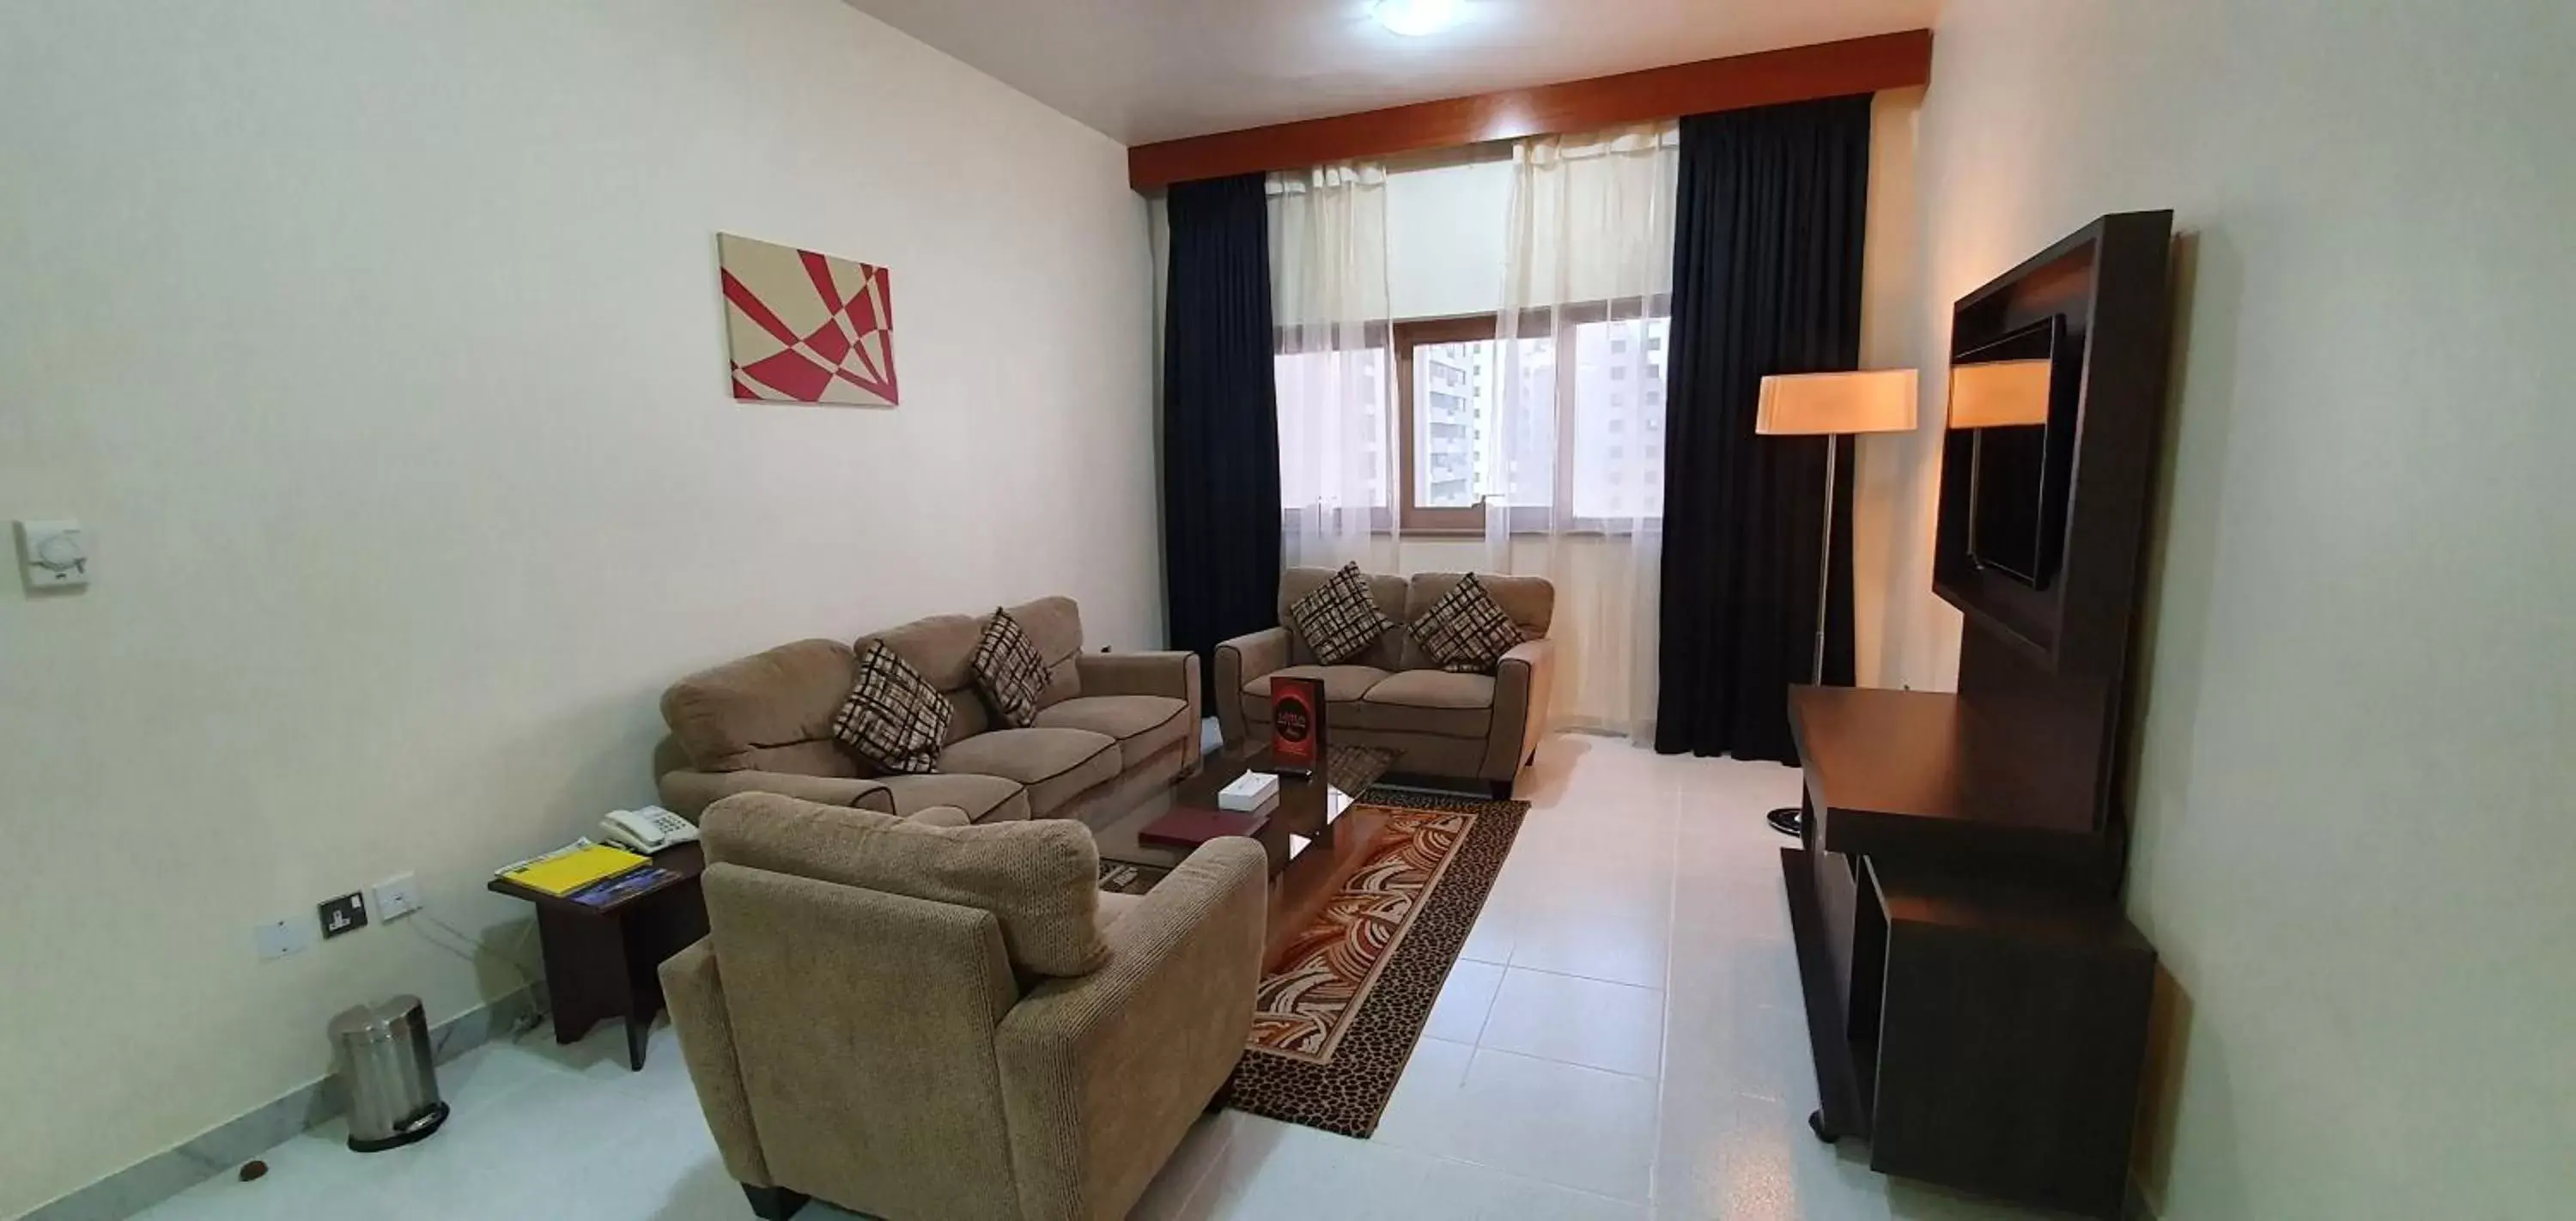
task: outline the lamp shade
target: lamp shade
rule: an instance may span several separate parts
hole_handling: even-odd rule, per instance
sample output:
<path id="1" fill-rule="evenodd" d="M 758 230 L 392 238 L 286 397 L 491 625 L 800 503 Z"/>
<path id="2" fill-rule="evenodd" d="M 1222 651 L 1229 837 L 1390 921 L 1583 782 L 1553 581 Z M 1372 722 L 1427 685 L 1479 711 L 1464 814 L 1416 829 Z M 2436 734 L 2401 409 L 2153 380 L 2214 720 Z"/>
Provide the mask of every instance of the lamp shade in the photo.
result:
<path id="1" fill-rule="evenodd" d="M 1916 425 L 1916 372 L 1910 369 L 1767 376 L 1761 382 L 1756 432 L 1768 435 L 1833 435 L 1911 431 Z"/>

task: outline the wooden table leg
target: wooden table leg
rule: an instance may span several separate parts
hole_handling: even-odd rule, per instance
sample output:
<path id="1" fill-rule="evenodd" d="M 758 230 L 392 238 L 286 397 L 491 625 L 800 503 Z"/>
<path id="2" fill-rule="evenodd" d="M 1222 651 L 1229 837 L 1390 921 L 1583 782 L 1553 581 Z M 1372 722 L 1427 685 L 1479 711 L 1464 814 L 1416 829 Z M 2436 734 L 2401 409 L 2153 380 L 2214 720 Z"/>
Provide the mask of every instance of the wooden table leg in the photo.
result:
<path id="1" fill-rule="evenodd" d="M 578 1043 L 600 1020 L 628 1013 L 628 971 L 623 937 L 615 922 L 603 917 L 581 916 L 542 906 L 538 913 L 539 934 L 555 1036 L 559 1044 Z"/>
<path id="2" fill-rule="evenodd" d="M 602 914 L 576 913 L 549 905 L 538 908 L 538 923 L 556 1040 L 561 1044 L 577 1043 L 604 1019 L 625 1018 L 628 1062 L 633 1071 L 643 1068 L 652 1024 L 665 1004 L 657 969 L 662 962 L 708 933 L 703 898 L 693 879 Z"/>

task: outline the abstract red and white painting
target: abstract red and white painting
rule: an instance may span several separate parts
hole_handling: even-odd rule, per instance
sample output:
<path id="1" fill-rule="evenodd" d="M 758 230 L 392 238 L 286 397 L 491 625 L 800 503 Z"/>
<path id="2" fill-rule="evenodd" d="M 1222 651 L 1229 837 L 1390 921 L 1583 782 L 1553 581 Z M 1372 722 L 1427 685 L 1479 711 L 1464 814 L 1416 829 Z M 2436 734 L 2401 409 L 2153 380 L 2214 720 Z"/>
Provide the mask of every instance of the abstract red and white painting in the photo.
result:
<path id="1" fill-rule="evenodd" d="M 893 407 L 900 402 L 894 359 L 889 271 L 881 267 L 727 234 L 718 234 L 719 258 L 726 309 L 733 395 L 738 400 Z"/>

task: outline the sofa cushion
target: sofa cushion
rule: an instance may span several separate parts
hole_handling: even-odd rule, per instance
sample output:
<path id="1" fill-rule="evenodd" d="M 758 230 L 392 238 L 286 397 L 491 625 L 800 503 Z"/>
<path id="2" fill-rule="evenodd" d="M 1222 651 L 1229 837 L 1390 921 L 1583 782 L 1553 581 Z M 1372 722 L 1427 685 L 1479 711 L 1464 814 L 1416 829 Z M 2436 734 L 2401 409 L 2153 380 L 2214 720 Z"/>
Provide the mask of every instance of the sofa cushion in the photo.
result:
<path id="1" fill-rule="evenodd" d="M 1375 667 L 1348 665 L 1337 666 L 1293 665 L 1274 672 L 1276 676 L 1315 678 L 1323 680 L 1328 707 L 1359 701 L 1370 690 L 1389 677 L 1389 672 Z M 1244 695 L 1254 698 L 1247 702 L 1247 713 L 1267 722 L 1270 716 L 1270 675 L 1264 675 L 1244 684 Z"/>
<path id="2" fill-rule="evenodd" d="M 943 746 L 992 728 L 993 721 L 973 687 L 969 665 L 984 624 L 980 618 L 961 615 L 938 615 L 918 619 L 859 639 L 854 647 L 862 653 L 871 643 L 882 642 L 920 672 L 950 703 L 954 711 Z"/>
<path id="3" fill-rule="evenodd" d="M 1119 742 L 1121 770 L 1135 768 L 1156 753 L 1186 739 L 1198 729 L 1189 716 L 1193 709 L 1187 701 L 1172 697 L 1141 695 L 1113 695 L 1076 697 L 1041 710 L 1037 715 L 1038 726 L 1080 729 L 1111 736 Z"/>
<path id="4" fill-rule="evenodd" d="M 919 773 L 936 770 L 936 758 L 955 711 L 919 671 L 883 642 L 872 642 L 858 654 L 855 679 L 832 726 L 833 734 L 861 762 L 884 773 Z"/>
<path id="5" fill-rule="evenodd" d="M 969 666 L 974 683 L 997 718 L 1004 725 L 1022 729 L 1034 724 L 1038 696 L 1046 689 L 1049 677 L 1047 667 L 1016 620 L 1004 609 L 997 607 L 986 623 Z"/>
<path id="6" fill-rule="evenodd" d="M 970 774 L 891 775 L 879 781 L 896 815 L 909 818 L 932 806 L 945 805 L 963 809 L 973 822 L 1022 821 L 1030 817 L 1023 784 L 1000 776 Z M 876 801 L 861 802 L 864 808 L 880 808 Z"/>
<path id="7" fill-rule="evenodd" d="M 707 860 L 988 911 L 998 919 L 1007 955 L 1014 966 L 1035 974 L 1061 977 L 1087 974 L 1104 963 L 1111 952 L 1098 923 L 1098 856 L 1087 828 L 1065 821 L 1012 822 L 953 828 L 910 823 L 878 812 L 820 805 L 772 794 L 750 793 L 727 798 L 710 806 L 702 822 Z"/>
<path id="8" fill-rule="evenodd" d="M 1416 669 L 1395 674 L 1372 687 L 1362 699 L 1350 707 L 1331 710 L 1336 723 L 1359 729 L 1416 733 L 1465 738 L 1484 738 L 1491 724 L 1496 679 L 1488 675 Z"/>
<path id="9" fill-rule="evenodd" d="M 1339 665 L 1363 656 L 1396 626 L 1396 621 L 1379 608 L 1372 597 L 1369 580 L 1356 563 L 1349 563 L 1310 593 L 1287 606 L 1286 622 L 1322 665 Z"/>
<path id="10" fill-rule="evenodd" d="M 1441 670 L 1454 673 L 1492 674 L 1502 654 L 1523 642 L 1522 631 L 1494 600 L 1472 572 L 1462 578 L 1410 621 L 1407 628 L 1417 645 Z"/>
<path id="11" fill-rule="evenodd" d="M 1036 699 L 1041 709 L 1083 693 L 1075 660 L 1083 650 L 1083 634 L 1077 604 L 1067 597 L 1050 596 L 1007 608 L 1009 613 L 1020 625 L 1049 672 L 1046 686 Z"/>
<path id="12" fill-rule="evenodd" d="M 661 712 L 682 754 L 695 769 L 712 772 L 756 770 L 804 772 L 819 759 L 829 770 L 810 774 L 853 776 L 856 769 L 832 745 L 832 721 L 852 686 L 852 649 L 835 641 L 816 639 L 784 645 L 690 675 L 671 686 L 662 697 Z M 801 752 L 791 766 L 775 752 L 821 743 L 821 750 Z"/>
<path id="13" fill-rule="evenodd" d="M 1117 738 L 1077 728 L 1038 727 L 992 731 L 954 744 L 939 755 L 939 771 L 1003 777 L 1026 785 L 1031 817 L 1043 819 L 1086 790 L 1117 777 L 1121 770 Z"/>
<path id="14" fill-rule="evenodd" d="M 1552 625 L 1555 597 L 1554 585 L 1545 578 L 1487 573 L 1477 575 L 1479 585 L 1521 630 L 1524 639 L 1546 638 Z M 1401 617 L 1409 623 L 1420 616 L 1464 579 L 1465 573 L 1423 572 L 1407 578 Z M 1400 634 L 1400 658 L 1388 668 L 1403 670 L 1437 668 L 1435 662 L 1409 632 Z"/>
<path id="15" fill-rule="evenodd" d="M 1287 608 L 1337 575 L 1336 570 L 1311 567 L 1293 567 L 1280 573 L 1277 604 L 1278 622 L 1288 638 L 1289 664 L 1322 664 L 1290 624 Z M 1398 623 L 1406 617 L 1409 596 L 1407 577 L 1380 574 L 1367 577 L 1371 598 L 1382 613 Z M 1366 665 L 1390 671 L 1400 668 L 1408 636 L 1401 632 L 1389 632 L 1364 654 L 1345 663 Z"/>

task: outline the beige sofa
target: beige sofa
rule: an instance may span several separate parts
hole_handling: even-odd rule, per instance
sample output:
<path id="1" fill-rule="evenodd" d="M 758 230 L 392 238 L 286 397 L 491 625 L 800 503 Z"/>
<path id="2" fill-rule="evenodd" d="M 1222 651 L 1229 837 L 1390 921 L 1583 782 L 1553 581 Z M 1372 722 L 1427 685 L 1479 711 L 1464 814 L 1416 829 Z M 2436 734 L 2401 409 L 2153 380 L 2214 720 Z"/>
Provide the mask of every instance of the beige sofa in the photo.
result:
<path id="1" fill-rule="evenodd" d="M 1096 853 L 1085 829 L 1043 822 L 922 830 L 874 813 L 754 793 L 722 800 L 704 813 L 709 936 L 665 963 L 659 973 L 691 1078 L 723 1162 L 762 1218 L 786 1218 L 812 1196 L 863 1214 L 916 1221 L 1113 1221 L 1126 1215 L 1232 1071 L 1249 1035 L 1264 938 L 1266 857 L 1256 841 L 1237 837 L 1207 843 L 1145 896 L 1098 893 Z"/>
<path id="2" fill-rule="evenodd" d="M 1449 673 L 1437 669 L 1404 627 L 1462 579 L 1459 573 L 1420 573 L 1411 577 L 1370 575 L 1372 600 L 1397 624 L 1359 658 L 1345 664 L 1324 667 L 1289 627 L 1275 627 L 1224 642 L 1215 653 L 1218 718 L 1228 748 L 1265 742 L 1270 732 L 1269 681 L 1275 674 L 1319 678 L 1325 683 L 1328 741 L 1376 747 L 1397 752 L 1397 772 L 1485 781 L 1497 797 L 1506 797 L 1543 733 L 1554 668 L 1552 645 L 1545 637 L 1552 620 L 1554 589 L 1542 578 L 1477 574 L 1478 581 L 1530 639 L 1506 653 L 1493 676 Z M 1284 625 L 1286 608 L 1331 578 L 1333 569 L 1291 567 L 1282 575 L 1278 602 Z"/>
<path id="3" fill-rule="evenodd" d="M 819 638 L 788 644 L 689 676 L 666 691 L 661 710 L 671 732 L 655 760 L 663 806 L 694 820 L 710 803 L 740 792 L 766 792 L 909 817 L 939 804 L 960 808 L 975 822 L 1050 817 L 1078 818 L 1095 809 L 1119 810 L 1198 767 L 1202 755 L 1199 660 L 1189 652 L 1085 653 L 1078 607 L 1068 598 L 1050 597 L 1009 608 L 1051 670 L 1034 728 L 999 728 L 971 684 L 967 665 L 988 616 L 947 615 L 925 618 L 860 639 L 858 647 L 880 638 L 945 694 L 956 711 L 936 774 L 877 776 L 866 771 L 832 736 L 831 723 L 851 687 L 854 645 Z"/>

